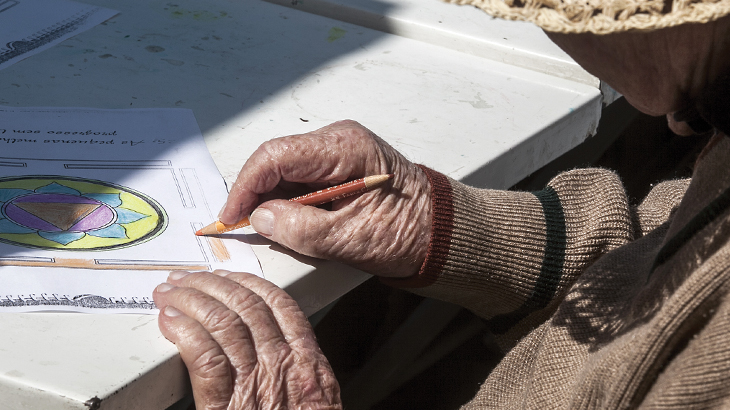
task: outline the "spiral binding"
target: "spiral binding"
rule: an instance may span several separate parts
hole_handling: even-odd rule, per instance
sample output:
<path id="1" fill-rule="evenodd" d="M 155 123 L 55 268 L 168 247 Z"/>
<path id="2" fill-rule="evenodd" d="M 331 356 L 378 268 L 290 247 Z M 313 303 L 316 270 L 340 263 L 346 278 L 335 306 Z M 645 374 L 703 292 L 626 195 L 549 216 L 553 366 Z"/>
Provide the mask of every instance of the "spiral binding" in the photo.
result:
<path id="1" fill-rule="evenodd" d="M 0 65 L 25 53 L 49 43 L 67 34 L 76 30 L 91 16 L 101 9 L 96 7 L 84 12 L 80 12 L 69 18 L 37 32 L 30 36 L 19 40 L 7 43 L 5 51 L 0 52 Z"/>
<path id="2" fill-rule="evenodd" d="M 40 294 L 14 295 L 8 295 L 0 296 L 0 307 L 17 307 L 40 306 L 61 306 L 85 308 L 114 309 L 157 309 L 151 298 L 145 297 L 104 297 L 96 295 L 87 294 L 74 296 L 42 293 Z"/>

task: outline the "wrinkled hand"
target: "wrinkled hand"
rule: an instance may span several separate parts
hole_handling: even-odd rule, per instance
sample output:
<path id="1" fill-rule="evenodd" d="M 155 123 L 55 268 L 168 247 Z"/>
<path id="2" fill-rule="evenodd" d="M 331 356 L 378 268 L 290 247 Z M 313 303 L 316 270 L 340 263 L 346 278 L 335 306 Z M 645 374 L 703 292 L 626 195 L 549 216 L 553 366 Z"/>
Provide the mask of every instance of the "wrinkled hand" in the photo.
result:
<path id="1" fill-rule="evenodd" d="M 304 255 L 340 261 L 377 275 L 395 277 L 405 277 L 417 273 L 425 258 L 431 230 L 431 211 L 429 182 L 423 171 L 370 131 L 354 121 L 342 121 L 306 134 L 279 138 L 263 143 L 244 165 L 219 217 L 222 223 L 234 223 L 251 212 L 252 227 L 260 234 Z M 366 176 L 389 173 L 396 174 L 391 183 L 360 196 L 347 198 L 333 203 L 331 211 L 282 200 L 269 200 L 273 198 L 288 198 Z"/>
<path id="2" fill-rule="evenodd" d="M 309 322 L 294 300 L 278 287 L 263 279 L 249 273 L 211 272 L 171 272 L 167 283 L 159 285 L 153 294 L 155 302 L 160 309 L 159 326 L 164 336 L 176 345 L 189 372 L 197 410 L 231 409 L 341 409 L 339 386 L 328 362 L 319 348 Z"/>

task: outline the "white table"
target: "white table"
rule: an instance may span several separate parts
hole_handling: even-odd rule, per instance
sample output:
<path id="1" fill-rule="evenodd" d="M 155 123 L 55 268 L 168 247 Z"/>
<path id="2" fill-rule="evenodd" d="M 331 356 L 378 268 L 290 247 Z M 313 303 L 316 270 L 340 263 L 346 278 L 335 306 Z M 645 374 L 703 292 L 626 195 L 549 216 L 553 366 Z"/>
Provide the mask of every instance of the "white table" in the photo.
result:
<path id="1" fill-rule="evenodd" d="M 489 18 L 478 8 L 467 6 L 456 6 L 443 1 L 400 0 L 394 1 L 358 0 L 266 0 L 274 3 L 393 34 L 426 42 L 470 54 L 591 85 L 598 87 L 599 80 L 585 71 L 557 46 L 548 40 L 542 30 L 530 23 L 509 21 Z"/>
<path id="2" fill-rule="evenodd" d="M 510 25 L 465 8 L 442 4 L 435 0 L 400 0 L 393 5 L 371 0 L 331 0 L 339 21 L 315 14 L 328 9 L 326 2 L 305 0 L 311 14 L 256 0 L 139 0 L 135 1 L 87 0 L 91 3 L 119 10 L 121 14 L 106 23 L 0 72 L 0 104 L 11 106 L 86 106 L 104 108 L 151 107 L 187 107 L 193 110 L 222 176 L 230 183 L 247 157 L 261 142 L 277 136 L 305 132 L 345 118 L 358 120 L 405 153 L 407 157 L 474 185 L 505 189 L 595 133 L 603 103 L 599 83 L 553 46 L 540 31 L 525 25 Z M 164 409 L 189 392 L 183 367 L 174 347 L 159 334 L 155 316 L 62 314 L 0 314 L 0 409 L 42 408 L 47 409 Z M 307 314 L 314 313 L 368 277 L 343 265 L 301 257 L 263 240 L 254 247 L 267 277 L 293 295 Z"/>

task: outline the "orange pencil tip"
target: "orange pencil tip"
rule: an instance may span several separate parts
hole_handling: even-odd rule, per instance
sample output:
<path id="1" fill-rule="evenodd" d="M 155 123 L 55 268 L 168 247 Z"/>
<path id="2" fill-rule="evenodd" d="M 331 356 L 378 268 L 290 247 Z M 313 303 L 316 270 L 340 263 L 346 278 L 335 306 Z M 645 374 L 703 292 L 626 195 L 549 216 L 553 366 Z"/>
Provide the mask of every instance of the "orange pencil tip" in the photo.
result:
<path id="1" fill-rule="evenodd" d="M 204 235 L 202 231 L 203 230 L 197 230 L 195 233 L 196 236 L 202 236 Z"/>
<path id="2" fill-rule="evenodd" d="M 387 173 L 388 179 L 390 179 L 394 178 L 394 174 L 392 173 L 388 174 Z"/>

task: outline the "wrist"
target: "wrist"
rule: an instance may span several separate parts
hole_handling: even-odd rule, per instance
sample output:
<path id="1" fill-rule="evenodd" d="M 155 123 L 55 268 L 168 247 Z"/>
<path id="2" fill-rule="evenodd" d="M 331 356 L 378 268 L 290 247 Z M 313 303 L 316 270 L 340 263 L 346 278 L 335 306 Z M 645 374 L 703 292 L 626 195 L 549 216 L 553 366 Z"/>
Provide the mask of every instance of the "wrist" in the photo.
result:
<path id="1" fill-rule="evenodd" d="M 429 199 L 428 223 L 430 224 L 428 239 L 418 250 L 420 264 L 414 274 L 401 278 L 382 278 L 383 283 L 397 287 L 425 287 L 435 282 L 440 274 L 448 257 L 453 227 L 453 200 L 451 184 L 446 176 L 422 165 L 417 165 L 427 179 L 430 192 Z"/>

